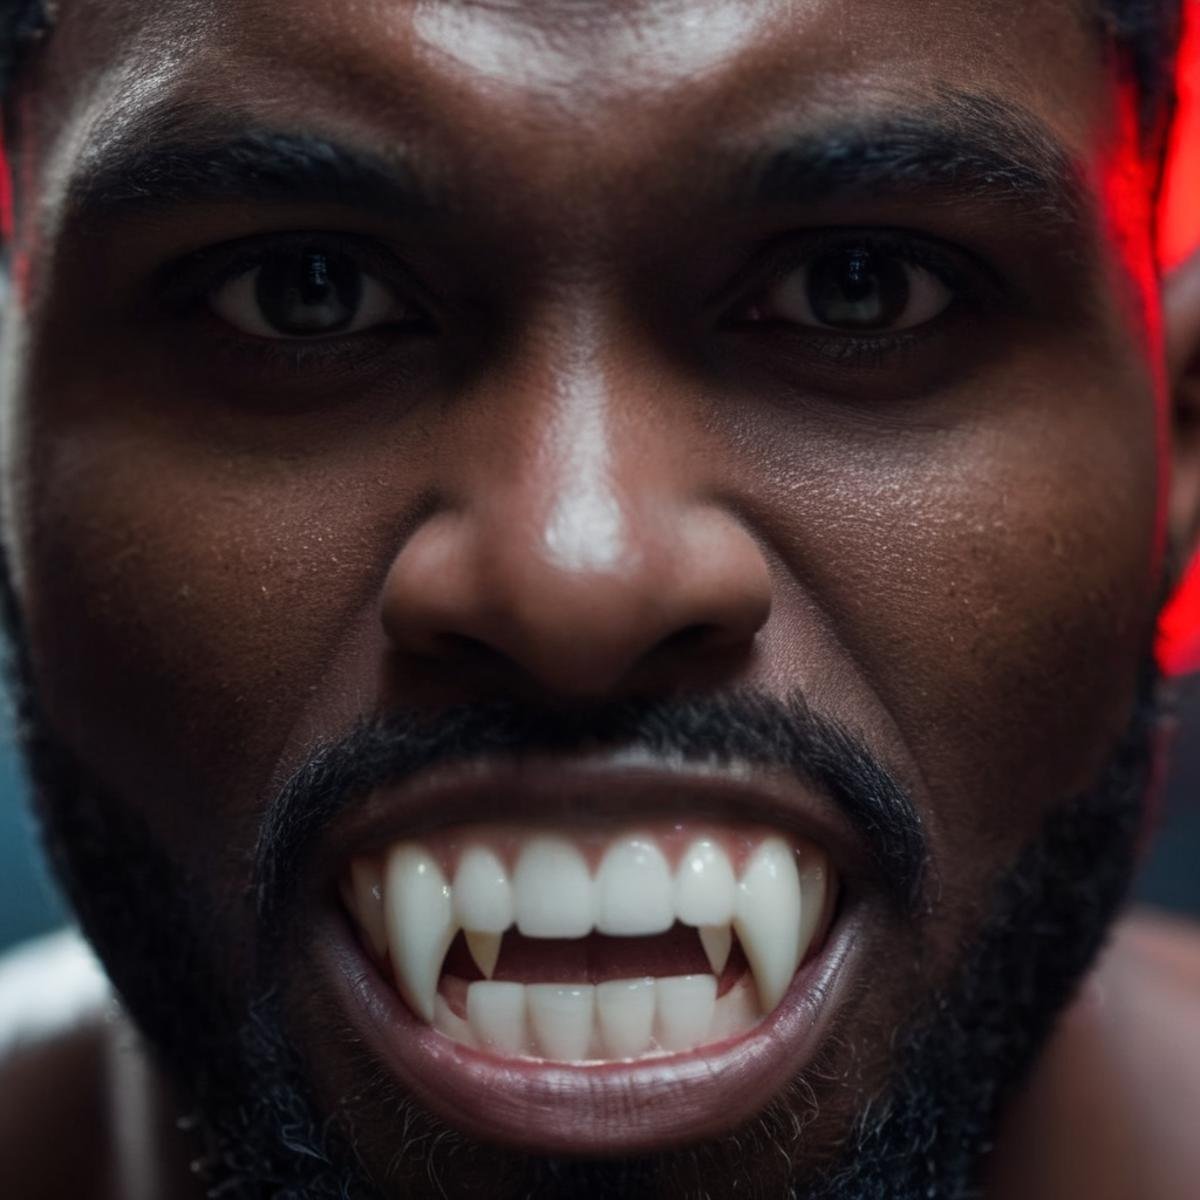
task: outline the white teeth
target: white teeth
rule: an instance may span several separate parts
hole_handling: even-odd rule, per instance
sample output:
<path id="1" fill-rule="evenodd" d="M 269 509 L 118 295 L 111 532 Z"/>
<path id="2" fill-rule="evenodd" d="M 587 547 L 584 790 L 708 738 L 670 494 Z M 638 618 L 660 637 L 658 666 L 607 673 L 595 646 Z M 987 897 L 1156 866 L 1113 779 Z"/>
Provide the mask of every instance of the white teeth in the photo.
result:
<path id="1" fill-rule="evenodd" d="M 664 1049 L 677 1052 L 687 1050 L 704 1043 L 713 1020 L 716 997 L 717 981 L 712 975 L 690 975 L 657 979 L 657 1040 Z"/>
<path id="2" fill-rule="evenodd" d="M 747 865 L 738 886 L 735 928 L 755 978 L 761 1009 L 764 1013 L 772 1011 L 780 1002 L 800 963 L 802 951 L 800 922 L 802 906 L 800 883 L 792 849 L 781 838 L 766 839 L 758 848 Z"/>
<path id="3" fill-rule="evenodd" d="M 512 889 L 505 869 L 499 858 L 491 850 L 476 846 L 466 850 L 461 857 L 453 884 L 453 895 L 456 915 L 459 923 L 463 928 L 478 932 L 503 933 L 514 921 L 514 905 Z"/>
<path id="4" fill-rule="evenodd" d="M 356 858 L 339 882 L 343 901 L 369 951 L 381 962 L 389 958 L 398 991 L 415 1014 L 457 1040 L 508 1054 L 576 1062 L 593 1058 L 634 1059 L 648 1054 L 677 1052 L 737 1036 L 779 1005 L 814 939 L 834 891 L 827 857 L 814 847 L 772 836 L 753 844 L 740 878 L 735 877 L 730 854 L 714 836 L 693 838 L 673 873 L 654 833 L 625 833 L 605 845 L 594 881 L 579 845 L 561 834 L 520 835 L 515 863 L 482 841 L 489 833 L 480 829 L 460 855 L 451 887 L 436 856 L 418 842 L 398 843 L 384 859 Z M 696 929 L 712 974 L 610 981 L 600 984 L 494 982 L 505 931 L 514 925 L 529 938 L 583 938 L 596 929 L 608 936 L 635 937 L 666 933 L 677 920 Z M 437 988 L 447 952 L 459 929 L 484 981 L 469 984 L 465 1018 L 451 1010 Z M 735 931 L 751 969 L 716 1001 L 717 982 L 728 968 Z"/>
<path id="5" fill-rule="evenodd" d="M 434 1021 L 437 983 L 445 956 L 456 931 L 449 885 L 436 862 L 421 846 L 403 842 L 393 850 L 387 859 L 385 917 L 389 946 L 398 989 L 413 1011 L 430 1023 Z"/>
<path id="6" fill-rule="evenodd" d="M 469 1046 L 477 1046 L 477 1040 L 469 1022 L 455 1014 L 444 997 L 439 994 L 435 999 L 433 1027 L 450 1039 Z"/>
<path id="7" fill-rule="evenodd" d="M 717 926 L 701 926 L 698 931 L 702 945 L 715 976 L 719 977 L 724 970 L 731 952 L 732 940 L 732 931 L 727 924 Z"/>
<path id="8" fill-rule="evenodd" d="M 615 936 L 649 935 L 665 932 L 674 924 L 676 916 L 672 893 L 672 882 L 668 863 L 656 844 L 648 837 L 634 835 L 620 839 L 609 848 L 602 861 L 596 878 L 597 912 L 596 927 L 600 933 Z"/>
<path id="9" fill-rule="evenodd" d="M 660 979 L 648 978 L 610 981 L 595 985 L 522 984 L 513 982 L 474 982 L 467 989 L 466 1022 L 452 1013 L 443 997 L 437 996 L 435 1027 L 465 1044 L 503 1056 L 540 1058 L 574 1062 L 627 1060 L 680 1052 L 740 1037 L 761 1020 L 754 984 L 749 976 L 739 981 L 722 997 L 716 1000 L 716 980 L 710 976 L 686 976 Z"/>
<path id="10" fill-rule="evenodd" d="M 761 1018 L 755 985 L 749 977 L 743 977 L 723 996 L 716 1002 L 714 1017 L 706 1038 L 707 1043 L 714 1044 L 737 1037 L 755 1026 Z"/>
<path id="11" fill-rule="evenodd" d="M 595 986 L 590 984 L 526 984 L 529 1023 L 539 1052 L 543 1057 L 564 1061 L 586 1061 L 593 1031 L 595 996 Z"/>
<path id="12" fill-rule="evenodd" d="M 596 1006 L 602 1046 L 607 1056 L 615 1059 L 640 1057 L 649 1048 L 652 1036 L 656 1001 L 655 978 L 640 978 L 609 981 L 596 985 Z"/>
<path id="13" fill-rule="evenodd" d="M 354 859 L 351 865 L 351 884 L 355 912 L 366 934 L 370 946 L 378 958 L 383 958 L 387 952 L 387 937 L 384 910 L 382 871 L 376 861 L 366 858 Z"/>
<path id="14" fill-rule="evenodd" d="M 563 838 L 539 837 L 530 841 L 522 851 L 514 873 L 515 910 L 517 928 L 524 936 L 539 938 L 579 938 L 591 933 L 595 918 L 593 883 L 583 857 L 572 843 Z"/>
<path id="15" fill-rule="evenodd" d="M 479 932 L 464 929 L 464 936 L 469 952 L 483 975 L 490 980 L 493 974 L 499 957 L 503 935 L 502 933 Z"/>
<path id="16" fill-rule="evenodd" d="M 676 872 L 675 891 L 675 910 L 681 923 L 697 926 L 727 926 L 734 917 L 736 882 L 731 864 L 725 851 L 710 839 L 701 839 L 692 843 L 681 859 Z"/>
<path id="17" fill-rule="evenodd" d="M 526 986 L 520 983 L 500 982 L 474 982 L 467 988 L 467 1019 L 480 1045 L 503 1055 L 519 1055 L 527 1053 L 526 1010 Z"/>

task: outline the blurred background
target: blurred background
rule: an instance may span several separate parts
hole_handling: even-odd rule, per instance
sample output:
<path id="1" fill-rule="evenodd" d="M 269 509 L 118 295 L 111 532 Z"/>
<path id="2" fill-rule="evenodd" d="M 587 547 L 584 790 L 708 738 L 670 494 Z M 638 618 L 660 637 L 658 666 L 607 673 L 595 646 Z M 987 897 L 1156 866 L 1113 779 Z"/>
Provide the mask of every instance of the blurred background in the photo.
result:
<path id="1" fill-rule="evenodd" d="M 1144 902 L 1200 918 L 1200 561 L 1196 562 L 1162 620 L 1159 656 L 1165 669 L 1180 677 L 1179 728 L 1159 821 L 1158 834 L 1149 851 L 1136 887 L 1136 897 Z M 0 953 L 15 942 L 60 926 L 66 916 L 43 866 L 24 801 L 24 779 L 6 730 L 0 725 Z M 1200 0 L 1186 0 L 1188 27 L 1181 63 L 1179 115 L 1162 209 L 1162 257 L 1168 269 L 1200 246 Z"/>

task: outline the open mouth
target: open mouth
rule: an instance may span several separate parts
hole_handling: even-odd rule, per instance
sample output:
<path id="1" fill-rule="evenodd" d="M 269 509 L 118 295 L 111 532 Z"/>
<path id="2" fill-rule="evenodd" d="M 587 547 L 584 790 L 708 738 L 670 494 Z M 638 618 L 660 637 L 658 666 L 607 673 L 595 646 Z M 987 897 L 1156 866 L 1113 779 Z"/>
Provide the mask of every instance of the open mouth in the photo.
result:
<path id="1" fill-rule="evenodd" d="M 540 828 L 468 826 L 418 841 L 402 841 L 380 856 L 355 858 L 342 882 L 343 899 L 367 949 L 413 1013 L 454 1042 L 499 1056 L 573 1063 L 631 1061 L 717 1045 L 748 1033 L 776 1008 L 827 925 L 833 889 L 827 856 L 815 846 L 762 830 L 699 828 L 679 822 L 606 834 Z"/>
<path id="2" fill-rule="evenodd" d="M 754 1117 L 814 1059 L 834 1020 L 860 993 L 851 984 L 863 965 L 870 916 L 881 896 L 863 841 L 829 800 L 793 779 L 731 769 L 649 767 L 617 760 L 491 766 L 438 773 L 397 791 L 373 793 L 326 845 L 323 874 L 341 901 L 321 911 L 311 944 L 343 1011 L 385 1071 L 430 1112 L 480 1140 L 539 1153 L 605 1156 L 653 1151 L 718 1135 Z"/>

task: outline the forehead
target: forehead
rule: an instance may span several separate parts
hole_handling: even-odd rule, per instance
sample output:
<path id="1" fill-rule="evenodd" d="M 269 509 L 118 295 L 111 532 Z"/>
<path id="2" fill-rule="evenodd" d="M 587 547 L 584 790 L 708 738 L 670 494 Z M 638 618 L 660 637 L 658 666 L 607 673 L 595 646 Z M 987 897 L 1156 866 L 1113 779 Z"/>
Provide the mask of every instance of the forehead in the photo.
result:
<path id="1" fill-rule="evenodd" d="M 1084 151 L 1112 124 L 1112 95 L 1097 35 L 1069 0 L 1026 3 L 870 0 L 519 0 L 479 3 L 456 0 L 174 0 L 148 7 L 137 0 L 81 0 L 66 7 L 34 90 L 53 99 L 43 139 L 101 146 L 182 107 L 238 113 L 248 123 L 276 128 L 311 127 L 384 150 L 403 150 L 473 165 L 518 184 L 535 174 L 551 191 L 632 176 L 653 180 L 655 170 L 730 143 L 866 115 L 938 108 L 948 95 L 997 97 L 1018 104 L 1069 150 Z M 73 136 L 60 139 L 63 112 L 75 114 Z"/>

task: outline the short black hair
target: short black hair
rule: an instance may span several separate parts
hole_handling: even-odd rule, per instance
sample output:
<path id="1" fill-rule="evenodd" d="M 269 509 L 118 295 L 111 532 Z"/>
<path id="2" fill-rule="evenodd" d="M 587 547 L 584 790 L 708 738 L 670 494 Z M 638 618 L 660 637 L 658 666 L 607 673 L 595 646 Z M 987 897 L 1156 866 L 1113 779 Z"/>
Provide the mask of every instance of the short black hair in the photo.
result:
<path id="1" fill-rule="evenodd" d="M 1094 17 L 1115 47 L 1123 69 L 1138 93 L 1140 122 L 1144 139 L 1155 149 L 1159 149 L 1173 111 L 1175 92 L 1175 64 L 1182 22 L 1182 0 L 1081 0 L 1084 5 L 1094 9 Z M 0 92 L 6 91 L 16 75 L 28 49 L 45 37 L 51 27 L 54 0 L 0 0 Z"/>
<path id="2" fill-rule="evenodd" d="M 1152 140 L 1162 139 L 1173 113 L 1176 90 L 1176 64 L 1183 22 L 1183 0 L 1088 0 L 1099 5 L 1099 18 L 1110 39 L 1115 45 L 1122 65 L 1140 97 L 1140 116 L 1143 133 Z"/>
<path id="3" fill-rule="evenodd" d="M 48 0 L 0 0 L 0 90 L 6 91 L 15 75 L 27 49 L 45 35 L 51 24 L 50 10 Z"/>

